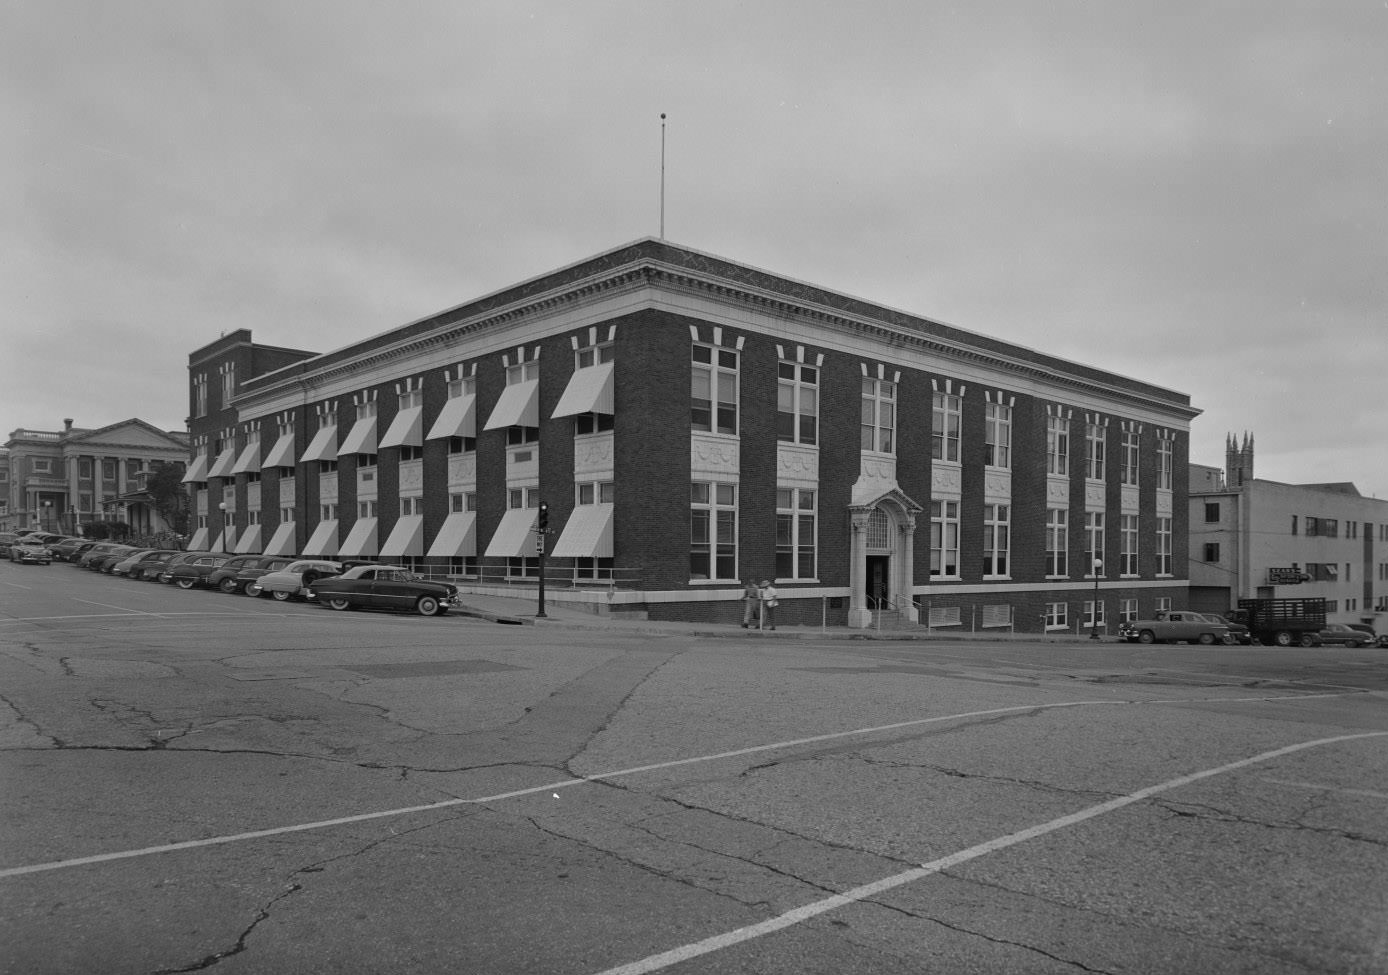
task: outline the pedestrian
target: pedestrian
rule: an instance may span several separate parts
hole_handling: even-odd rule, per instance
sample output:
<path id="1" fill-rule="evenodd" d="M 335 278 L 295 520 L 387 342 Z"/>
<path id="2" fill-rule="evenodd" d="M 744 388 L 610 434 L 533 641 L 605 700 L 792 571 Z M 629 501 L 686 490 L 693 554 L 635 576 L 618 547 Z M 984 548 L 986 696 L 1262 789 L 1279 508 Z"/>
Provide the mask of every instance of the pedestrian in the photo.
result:
<path id="1" fill-rule="evenodd" d="M 761 624 L 763 629 L 775 630 L 775 609 L 778 605 L 777 591 L 769 580 L 763 580 L 761 584 L 760 593 L 762 620 Z"/>
<path id="2" fill-rule="evenodd" d="M 758 606 L 760 599 L 760 594 L 754 580 L 750 577 L 745 584 L 744 594 L 742 598 L 744 602 L 743 618 L 741 624 L 742 628 L 747 628 L 758 621 Z"/>

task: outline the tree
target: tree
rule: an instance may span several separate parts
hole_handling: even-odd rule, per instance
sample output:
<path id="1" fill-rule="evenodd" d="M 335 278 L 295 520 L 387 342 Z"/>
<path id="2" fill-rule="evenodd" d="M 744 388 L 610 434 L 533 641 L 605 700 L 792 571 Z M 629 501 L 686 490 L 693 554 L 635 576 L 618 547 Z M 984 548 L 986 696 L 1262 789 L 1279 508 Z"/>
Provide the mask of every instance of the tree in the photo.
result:
<path id="1" fill-rule="evenodd" d="M 149 495 L 151 505 L 176 534 L 187 534 L 190 502 L 181 479 L 184 473 L 182 464 L 163 463 L 153 466 L 148 473 L 145 482 L 145 492 Z"/>

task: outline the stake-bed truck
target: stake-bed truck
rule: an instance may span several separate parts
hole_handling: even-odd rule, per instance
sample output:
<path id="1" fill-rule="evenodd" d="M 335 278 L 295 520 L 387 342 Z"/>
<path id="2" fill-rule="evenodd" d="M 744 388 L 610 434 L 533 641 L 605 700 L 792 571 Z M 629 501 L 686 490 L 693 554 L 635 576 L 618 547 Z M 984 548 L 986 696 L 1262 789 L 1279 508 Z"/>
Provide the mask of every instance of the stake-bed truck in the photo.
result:
<path id="1" fill-rule="evenodd" d="M 1298 644 L 1305 647 L 1321 644 L 1319 632 L 1326 624 L 1326 600 L 1321 597 L 1306 598 L 1260 598 L 1239 600 L 1238 621 L 1248 626 L 1254 639 L 1265 645 L 1289 646 Z"/>

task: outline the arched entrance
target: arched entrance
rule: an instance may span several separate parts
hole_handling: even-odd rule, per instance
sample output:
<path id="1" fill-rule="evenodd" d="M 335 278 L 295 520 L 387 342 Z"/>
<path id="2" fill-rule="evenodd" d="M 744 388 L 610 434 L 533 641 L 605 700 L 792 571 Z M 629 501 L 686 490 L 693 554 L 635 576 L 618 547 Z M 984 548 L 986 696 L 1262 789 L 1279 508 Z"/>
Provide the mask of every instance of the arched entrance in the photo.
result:
<path id="1" fill-rule="evenodd" d="M 863 628 L 870 625 L 874 611 L 883 606 L 892 606 L 905 618 L 916 621 L 917 614 L 912 600 L 915 516 L 921 507 L 898 490 L 891 490 L 868 504 L 850 505 L 852 528 L 850 560 L 850 603 L 848 622 L 849 627 Z"/>

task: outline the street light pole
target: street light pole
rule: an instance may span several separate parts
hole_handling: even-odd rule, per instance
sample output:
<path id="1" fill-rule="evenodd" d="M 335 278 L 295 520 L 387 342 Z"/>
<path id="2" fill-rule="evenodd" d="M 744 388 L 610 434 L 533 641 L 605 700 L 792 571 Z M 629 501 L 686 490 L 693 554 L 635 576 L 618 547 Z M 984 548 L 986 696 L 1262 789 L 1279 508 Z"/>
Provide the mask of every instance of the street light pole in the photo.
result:
<path id="1" fill-rule="evenodd" d="M 1099 640 L 1098 624 L 1099 610 L 1099 577 L 1103 564 L 1101 559 L 1094 558 L 1092 564 L 1094 579 L 1094 597 L 1091 616 L 1092 626 L 1090 640 Z"/>
<path id="2" fill-rule="evenodd" d="M 218 539 L 219 547 L 219 551 L 225 553 L 226 551 L 226 542 L 225 538 L 226 528 L 226 512 L 227 506 L 224 501 L 218 504 L 220 514 L 221 524 Z"/>

